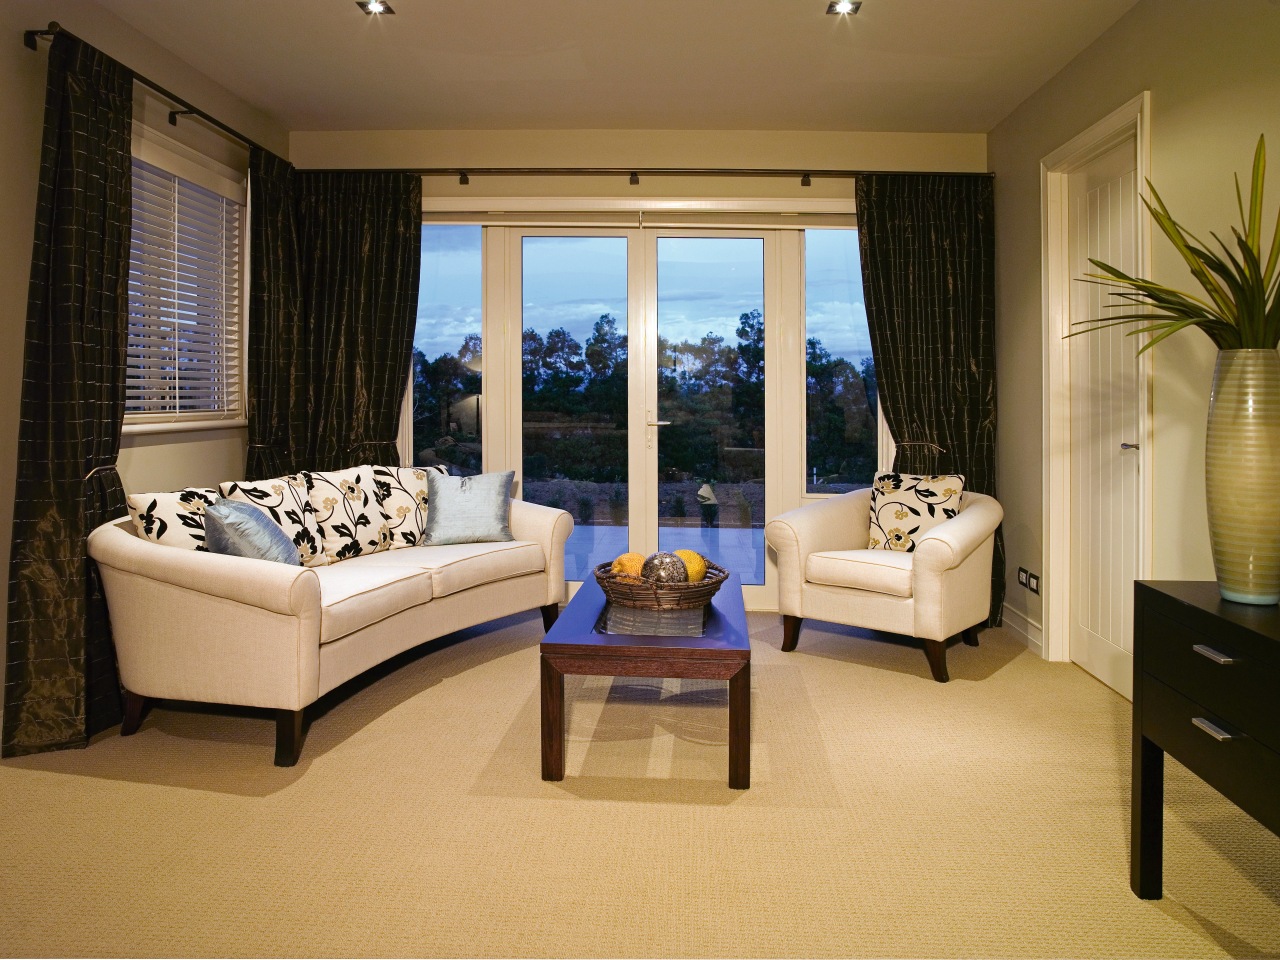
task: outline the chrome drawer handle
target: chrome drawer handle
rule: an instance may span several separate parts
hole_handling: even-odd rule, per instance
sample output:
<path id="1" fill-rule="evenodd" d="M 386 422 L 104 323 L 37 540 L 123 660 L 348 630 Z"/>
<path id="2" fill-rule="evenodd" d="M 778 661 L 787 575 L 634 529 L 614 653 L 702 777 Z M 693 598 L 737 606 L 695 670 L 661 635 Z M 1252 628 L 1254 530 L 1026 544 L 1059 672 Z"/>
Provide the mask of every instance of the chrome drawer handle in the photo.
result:
<path id="1" fill-rule="evenodd" d="M 1192 647 L 1193 651 L 1203 656 L 1220 665 L 1231 665 L 1239 662 L 1237 658 L 1222 653 L 1204 644 L 1197 644 Z"/>
<path id="2" fill-rule="evenodd" d="M 1210 721 L 1202 717 L 1194 717 L 1191 721 L 1193 725 L 1220 742 L 1230 741 L 1236 738 L 1233 734 L 1229 733 Z"/>

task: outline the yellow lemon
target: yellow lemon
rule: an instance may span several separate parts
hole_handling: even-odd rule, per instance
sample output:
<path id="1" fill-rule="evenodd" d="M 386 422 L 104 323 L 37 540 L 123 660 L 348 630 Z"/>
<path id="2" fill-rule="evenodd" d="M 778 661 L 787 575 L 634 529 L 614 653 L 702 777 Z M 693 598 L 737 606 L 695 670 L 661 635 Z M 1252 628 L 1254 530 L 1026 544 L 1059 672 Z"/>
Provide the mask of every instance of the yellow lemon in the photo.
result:
<path id="1" fill-rule="evenodd" d="M 673 552 L 684 561 L 688 574 L 688 582 L 701 582 L 706 576 L 708 567 L 706 558 L 691 549 L 681 549 Z"/>
<path id="2" fill-rule="evenodd" d="M 638 577 L 643 567 L 645 557 L 637 553 L 625 553 L 616 558 L 611 565 L 612 572 L 634 577 Z"/>

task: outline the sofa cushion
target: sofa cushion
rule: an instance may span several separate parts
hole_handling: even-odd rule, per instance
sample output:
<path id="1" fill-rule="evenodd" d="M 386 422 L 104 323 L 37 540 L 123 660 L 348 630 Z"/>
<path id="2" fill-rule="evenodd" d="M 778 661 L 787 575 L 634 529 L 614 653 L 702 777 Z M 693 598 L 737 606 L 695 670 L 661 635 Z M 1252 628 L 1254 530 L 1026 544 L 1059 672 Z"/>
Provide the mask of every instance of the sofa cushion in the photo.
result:
<path id="1" fill-rule="evenodd" d="M 809 554 L 806 565 L 806 580 L 813 583 L 843 587 L 908 598 L 912 596 L 912 570 L 913 558 L 911 553 L 873 549 L 834 551 Z"/>
<path id="2" fill-rule="evenodd" d="M 370 465 L 361 465 L 344 470 L 306 473 L 311 503 L 314 508 L 321 548 L 331 563 L 387 549 L 390 545 L 390 532 L 380 504 Z"/>
<path id="3" fill-rule="evenodd" d="M 428 494 L 431 505 L 423 543 L 430 545 L 511 541 L 513 537 L 509 527 L 511 489 L 514 481 L 514 470 L 500 473 L 485 473 L 464 478 L 432 473 L 428 474 Z"/>
<path id="4" fill-rule="evenodd" d="M 228 499 L 253 504 L 276 523 L 297 548 L 300 560 L 306 566 L 323 566 L 330 561 L 321 549 L 314 509 L 310 500 L 307 478 L 302 473 L 265 480 L 225 482 L 218 487 L 222 496 Z"/>
<path id="5" fill-rule="evenodd" d="M 321 643 L 331 642 L 407 609 L 430 601 L 433 596 L 431 572 L 412 566 L 370 565 L 354 560 L 325 566 L 314 571 L 319 579 L 321 598 Z"/>
<path id="6" fill-rule="evenodd" d="M 919 476 L 885 472 L 876 477 L 871 493 L 869 548 L 890 551 L 913 552 L 918 540 L 933 528 L 959 514 L 965 477 L 958 475 Z"/>
<path id="7" fill-rule="evenodd" d="M 390 532 L 390 549 L 421 545 L 426 530 L 428 505 L 427 472 L 431 471 L 447 475 L 447 469 L 439 466 L 419 467 L 395 467 L 374 465 L 372 469 L 376 492 L 381 501 L 381 508 Z"/>
<path id="8" fill-rule="evenodd" d="M 138 535 L 153 542 L 190 550 L 207 550 L 203 510 L 214 503 L 218 496 L 218 490 L 211 488 L 187 488 L 181 491 L 129 495 L 126 499 L 128 510 Z"/>
<path id="9" fill-rule="evenodd" d="M 220 497 L 215 503 L 205 508 L 206 544 L 209 552 L 232 556 L 245 557 L 283 563 L 294 566 L 302 566 L 297 547 L 274 521 L 257 507 L 251 504 Z"/>
<path id="10" fill-rule="evenodd" d="M 540 544 L 526 541 L 509 541 L 496 543 L 459 544 L 408 548 L 361 558 L 353 562 L 363 565 L 388 567 L 410 565 L 431 572 L 433 579 L 433 596 L 442 597 L 479 585 L 512 577 L 544 571 L 545 558 Z"/>

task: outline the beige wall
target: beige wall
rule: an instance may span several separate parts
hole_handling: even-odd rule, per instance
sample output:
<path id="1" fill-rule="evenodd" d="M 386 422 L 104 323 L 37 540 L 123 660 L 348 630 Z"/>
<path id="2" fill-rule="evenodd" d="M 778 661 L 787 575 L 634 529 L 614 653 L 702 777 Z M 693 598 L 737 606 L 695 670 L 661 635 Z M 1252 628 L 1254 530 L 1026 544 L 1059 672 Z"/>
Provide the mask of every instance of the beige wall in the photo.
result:
<path id="1" fill-rule="evenodd" d="M 0 167 L 5 173 L 0 195 L 0 409 L 6 412 L 0 419 L 0 570 L 0 601 L 7 593 L 26 308 L 47 63 L 47 43 L 33 53 L 19 42 L 22 30 L 44 28 L 51 19 L 115 58 L 277 152 L 288 152 L 287 132 L 268 117 L 240 101 L 96 5 L 75 0 L 5 0 L 0 5 L 0 125 Z M 121 457 L 121 475 L 128 490 L 166 489 L 236 477 L 243 471 L 244 431 L 221 431 L 126 438 Z M 184 126 L 188 138 L 207 136 L 188 120 Z"/>
<path id="2" fill-rule="evenodd" d="M 1144 0 L 993 130 L 989 137 L 989 163 L 996 176 L 998 254 L 999 490 L 1005 508 L 1010 604 L 1037 624 L 1043 622 L 1039 598 L 1018 587 L 1014 574 L 1020 565 L 1043 573 L 1042 356 L 1039 163 L 1041 159 L 1142 91 L 1151 90 L 1151 177 L 1174 216 L 1199 235 L 1226 233 L 1237 218 L 1232 172 L 1247 176 L 1258 134 L 1267 134 L 1274 158 L 1280 156 L 1280 72 L 1275 65 L 1280 43 L 1280 7 L 1269 0 Z M 1204 427 L 1215 351 L 1204 335 L 1188 330 L 1154 349 L 1154 547 L 1151 577 L 1170 579 L 1212 579 L 1203 484 Z M 1171 246 L 1158 235 L 1152 241 L 1152 268 L 1155 279 L 1187 288 L 1193 283 Z M 1269 221 L 1273 224 L 1280 181 L 1273 171 Z"/>
<path id="3" fill-rule="evenodd" d="M 290 158 L 298 167 L 442 167 L 465 166 L 512 167 L 635 167 L 780 168 L 983 171 L 986 167 L 986 136 L 979 134 L 727 131 L 616 130 L 514 131 L 453 130 L 447 131 L 296 132 L 290 134 Z"/>

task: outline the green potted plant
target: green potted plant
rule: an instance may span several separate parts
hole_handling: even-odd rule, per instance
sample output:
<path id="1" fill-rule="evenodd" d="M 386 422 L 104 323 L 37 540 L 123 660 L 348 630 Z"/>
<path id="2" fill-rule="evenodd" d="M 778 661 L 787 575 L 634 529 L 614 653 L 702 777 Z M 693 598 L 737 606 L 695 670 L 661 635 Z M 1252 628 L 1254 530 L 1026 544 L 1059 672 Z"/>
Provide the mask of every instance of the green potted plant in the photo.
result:
<path id="1" fill-rule="evenodd" d="M 1211 543 L 1219 587 L 1224 599 L 1266 605 L 1280 602 L 1280 499 L 1259 492 L 1280 476 L 1280 342 L 1280 222 L 1264 248 L 1262 216 L 1266 142 L 1260 136 L 1255 153 L 1247 208 L 1236 177 L 1236 190 L 1242 225 L 1232 229 L 1231 243 L 1212 233 L 1217 250 L 1200 240 L 1175 221 L 1149 180 L 1150 199 L 1142 199 L 1157 225 L 1182 256 L 1203 293 L 1188 293 L 1151 280 L 1134 277 L 1101 261 L 1090 259 L 1100 272 L 1088 275 L 1089 281 L 1123 288 L 1111 293 L 1130 310 L 1081 322 L 1072 335 L 1127 324 L 1136 325 L 1129 335 L 1149 335 L 1139 354 L 1182 330 L 1194 327 L 1209 337 L 1218 348 L 1211 397 L 1206 444 L 1206 486 Z"/>

